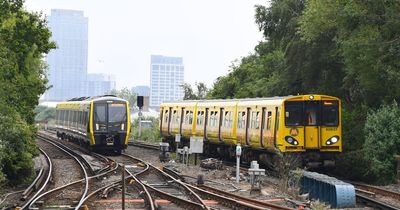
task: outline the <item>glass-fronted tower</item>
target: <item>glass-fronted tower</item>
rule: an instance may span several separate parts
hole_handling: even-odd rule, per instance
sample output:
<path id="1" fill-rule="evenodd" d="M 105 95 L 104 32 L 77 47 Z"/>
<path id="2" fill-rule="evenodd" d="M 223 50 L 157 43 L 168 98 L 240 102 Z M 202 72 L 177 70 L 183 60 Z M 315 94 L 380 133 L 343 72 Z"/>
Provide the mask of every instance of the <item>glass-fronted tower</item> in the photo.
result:
<path id="1" fill-rule="evenodd" d="M 45 93 L 45 100 L 50 101 L 58 101 L 86 95 L 87 89 L 86 81 L 87 73 L 88 47 L 88 18 L 84 16 L 83 11 L 56 9 L 52 9 L 51 14 L 48 18 L 48 22 L 52 33 L 52 40 L 56 42 L 57 46 L 57 49 L 53 50 L 48 54 L 47 61 L 49 68 L 48 77 L 49 83 L 52 87 Z"/>
<path id="2" fill-rule="evenodd" d="M 162 102 L 167 101 L 182 100 L 184 96 L 184 92 L 182 86 L 181 86 L 184 82 L 184 70 L 183 59 L 180 57 L 168 57 L 160 55 L 151 55 L 151 59 L 150 94 L 150 107 L 159 107 Z"/>

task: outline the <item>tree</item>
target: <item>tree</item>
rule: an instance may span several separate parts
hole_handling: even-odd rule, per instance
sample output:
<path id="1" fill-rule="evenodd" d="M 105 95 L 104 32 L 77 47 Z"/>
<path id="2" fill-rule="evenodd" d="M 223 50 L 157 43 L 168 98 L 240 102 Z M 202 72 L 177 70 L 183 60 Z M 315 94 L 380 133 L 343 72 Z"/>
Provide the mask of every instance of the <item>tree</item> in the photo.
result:
<path id="1" fill-rule="evenodd" d="M 55 43 L 50 41 L 51 34 L 46 25 L 47 23 L 41 14 L 28 12 L 23 9 L 23 0 L 3 0 L 0 4 L 0 54 L 1 70 L 0 81 L 2 85 L 0 88 L 2 93 L 4 93 L 3 98 L 4 102 L 13 107 L 20 113 L 22 118 L 30 124 L 34 122 L 34 114 L 33 110 L 38 103 L 38 98 L 45 92 L 47 82 L 45 68 L 45 64 L 43 60 L 43 55 L 55 48 Z"/>
<path id="2" fill-rule="evenodd" d="M 0 85 L 0 134 L 1 156 L 0 169 L 3 171 L 0 174 L 0 182 L 4 180 L 2 174 L 13 184 L 29 180 L 31 176 L 33 166 L 32 157 L 37 154 L 36 146 L 34 141 L 36 137 L 36 129 L 33 124 L 35 115 L 34 109 L 38 103 L 39 98 L 47 88 L 46 67 L 43 56 L 55 47 L 55 43 L 50 41 L 51 34 L 42 15 L 38 13 L 32 13 L 28 12 L 24 9 L 22 0 L 2 0 L 0 3 Z"/>
<path id="3" fill-rule="evenodd" d="M 386 184 L 395 180 L 395 159 L 393 155 L 400 154 L 400 108 L 396 102 L 391 105 L 384 105 L 376 111 L 369 113 L 366 121 L 364 130 L 366 138 L 363 148 L 364 148 L 364 155 L 370 164 L 371 166 L 367 168 L 365 176 L 372 176 L 376 182 Z"/>
<path id="4" fill-rule="evenodd" d="M 193 91 L 193 90 L 190 84 L 186 83 L 180 86 L 183 88 L 184 92 L 184 100 L 196 100 L 205 99 L 208 93 L 208 89 L 206 85 L 203 83 L 202 82 L 198 83 L 196 81 L 195 85 L 196 91 Z"/>
<path id="5" fill-rule="evenodd" d="M 129 102 L 131 110 L 133 110 L 136 106 L 137 94 L 132 91 L 126 87 L 125 87 L 120 90 L 113 89 L 109 94 L 113 95 L 117 95 L 116 96 L 126 100 Z"/>

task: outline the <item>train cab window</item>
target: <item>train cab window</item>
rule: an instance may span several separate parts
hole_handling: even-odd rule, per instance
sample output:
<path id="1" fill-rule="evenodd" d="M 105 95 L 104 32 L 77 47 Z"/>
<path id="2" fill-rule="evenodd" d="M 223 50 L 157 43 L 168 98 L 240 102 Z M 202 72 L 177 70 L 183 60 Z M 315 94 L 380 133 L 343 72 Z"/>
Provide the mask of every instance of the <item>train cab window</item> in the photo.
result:
<path id="1" fill-rule="evenodd" d="M 305 104 L 305 125 L 312 126 L 317 126 L 319 121 L 320 105 L 319 101 L 306 101 Z"/>
<path id="2" fill-rule="evenodd" d="M 96 104 L 95 106 L 94 117 L 95 115 L 94 119 L 96 123 L 106 123 L 106 104 Z"/>
<path id="3" fill-rule="evenodd" d="M 291 101 L 287 101 L 289 102 L 285 102 L 285 125 L 288 126 L 297 126 L 302 124 L 303 103 L 304 102 Z"/>
<path id="4" fill-rule="evenodd" d="M 322 104 L 322 125 L 327 126 L 337 126 L 339 121 L 338 101 L 323 101 Z"/>
<path id="5" fill-rule="evenodd" d="M 112 104 L 108 104 L 108 121 L 111 123 L 121 122 L 125 122 L 127 117 L 126 114 L 126 105 L 124 104 L 118 103 L 114 103 Z"/>

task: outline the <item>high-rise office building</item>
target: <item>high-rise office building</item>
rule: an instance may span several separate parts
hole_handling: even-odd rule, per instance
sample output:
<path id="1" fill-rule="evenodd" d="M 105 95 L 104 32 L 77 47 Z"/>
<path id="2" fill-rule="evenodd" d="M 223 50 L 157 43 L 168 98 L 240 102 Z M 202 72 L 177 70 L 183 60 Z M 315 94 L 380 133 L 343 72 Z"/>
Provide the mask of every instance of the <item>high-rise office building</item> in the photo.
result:
<path id="1" fill-rule="evenodd" d="M 47 62 L 49 66 L 49 70 L 48 75 L 49 83 L 52 87 L 45 93 L 45 100 L 55 101 L 64 100 L 70 98 L 82 96 L 86 95 L 87 91 L 87 85 L 86 81 L 87 73 L 88 43 L 88 18 L 84 16 L 83 11 L 56 9 L 52 9 L 51 14 L 48 18 L 48 22 L 52 35 L 52 40 L 56 42 L 57 46 L 57 49 L 51 51 L 47 57 Z"/>
<path id="2" fill-rule="evenodd" d="M 115 77 L 114 75 L 93 73 L 94 74 L 88 74 L 87 77 L 87 92 L 86 96 L 96 96 L 103 95 L 107 94 L 111 92 L 111 90 L 116 89 L 116 84 Z"/>
<path id="3" fill-rule="evenodd" d="M 158 107 L 162 102 L 167 101 L 182 100 L 184 96 L 184 91 L 181 85 L 183 85 L 184 81 L 184 70 L 183 59 L 179 57 L 168 57 L 160 55 L 151 55 L 151 64 L 150 99 L 150 107 Z"/>

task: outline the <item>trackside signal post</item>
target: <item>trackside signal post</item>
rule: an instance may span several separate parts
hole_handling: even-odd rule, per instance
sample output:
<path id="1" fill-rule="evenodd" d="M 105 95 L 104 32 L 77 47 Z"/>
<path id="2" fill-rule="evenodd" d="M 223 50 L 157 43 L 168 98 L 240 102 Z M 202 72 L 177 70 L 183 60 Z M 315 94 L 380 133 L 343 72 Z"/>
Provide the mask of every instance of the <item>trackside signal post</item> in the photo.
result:
<path id="1" fill-rule="evenodd" d="M 137 105 L 139 108 L 138 117 L 139 121 L 139 125 L 138 136 L 140 140 L 141 136 L 141 126 L 142 128 L 141 123 L 142 125 L 141 120 L 142 114 L 141 110 L 142 112 L 143 102 L 143 96 L 137 96 Z"/>
<path id="2" fill-rule="evenodd" d="M 242 151 L 241 145 L 239 144 L 237 144 L 236 149 L 236 158 L 237 156 L 236 161 L 236 182 L 239 183 L 240 179 L 240 158 Z"/>

